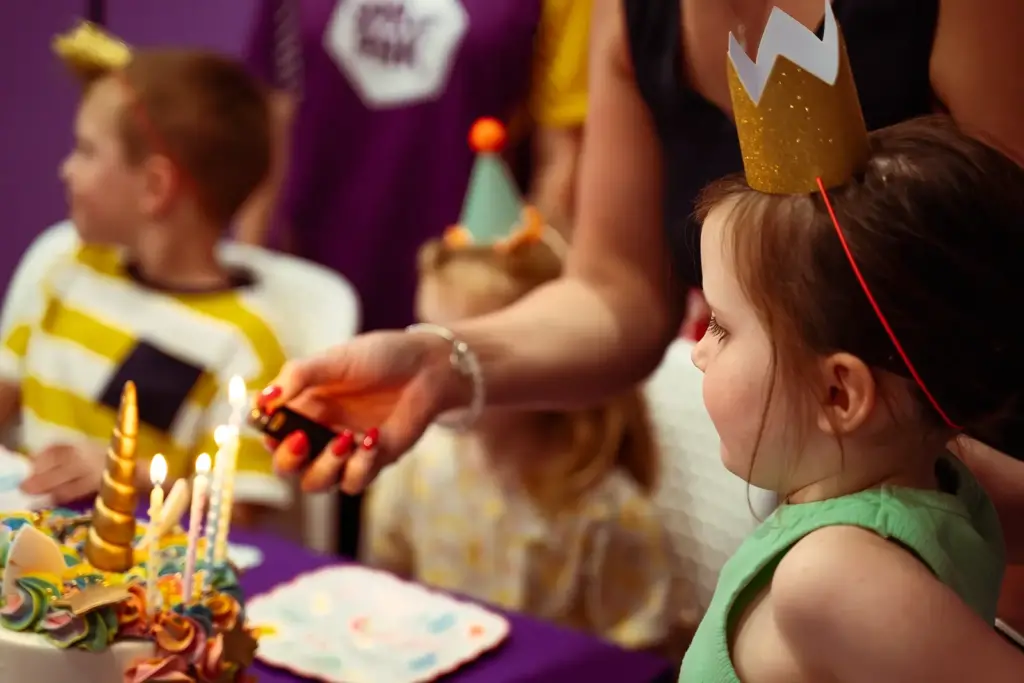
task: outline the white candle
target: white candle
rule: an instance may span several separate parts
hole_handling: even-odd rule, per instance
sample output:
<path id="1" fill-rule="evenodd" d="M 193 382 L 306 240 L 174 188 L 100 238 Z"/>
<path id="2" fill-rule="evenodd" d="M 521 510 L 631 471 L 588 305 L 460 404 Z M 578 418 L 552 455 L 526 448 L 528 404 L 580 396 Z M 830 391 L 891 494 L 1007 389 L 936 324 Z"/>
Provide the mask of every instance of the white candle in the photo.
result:
<path id="1" fill-rule="evenodd" d="M 205 544 L 204 557 L 205 568 L 204 575 L 204 584 L 203 591 L 208 586 L 211 579 L 214 560 L 215 539 L 219 525 L 218 520 L 221 509 L 223 474 L 223 462 L 219 447 L 213 467 L 213 474 L 209 494 L 209 502 L 206 519 L 204 535 Z M 220 434 L 215 432 L 215 441 Z"/>
<path id="2" fill-rule="evenodd" d="M 245 412 L 248 406 L 248 393 L 246 384 L 244 380 L 241 376 L 235 375 L 230 379 L 228 389 L 229 401 L 232 409 L 229 425 L 240 430 Z"/>
<path id="3" fill-rule="evenodd" d="M 150 470 L 150 477 L 152 488 L 150 499 L 149 516 L 151 524 L 159 523 L 161 516 L 164 498 L 163 484 L 166 479 L 168 470 L 166 461 L 163 455 L 157 453 L 151 461 Z M 147 607 L 150 615 L 155 615 L 159 598 L 158 579 L 160 548 L 159 538 L 153 538 L 148 547 L 147 574 Z"/>
<path id="4" fill-rule="evenodd" d="M 211 467 L 211 459 L 208 454 L 204 453 L 197 458 L 195 465 L 195 475 L 193 480 L 187 551 L 183 580 L 183 591 L 182 600 L 188 606 L 195 598 L 193 586 L 196 560 L 206 496 L 209 483 L 209 474 Z"/>
<path id="5" fill-rule="evenodd" d="M 217 519 L 217 525 L 214 548 L 214 563 L 218 565 L 226 561 L 228 539 L 233 508 L 234 483 L 239 443 L 239 434 L 237 428 L 225 426 L 222 431 L 221 445 L 217 455 L 218 459 L 223 459 L 224 467 L 220 504 L 220 509 Z"/>
<path id="6" fill-rule="evenodd" d="M 146 549 L 153 539 L 159 540 L 168 533 L 173 527 L 179 523 L 188 509 L 190 498 L 189 483 L 184 479 L 178 479 L 164 498 L 160 521 L 151 520 L 144 535 L 137 544 L 137 548 Z"/>
<path id="7" fill-rule="evenodd" d="M 220 508 L 217 518 L 217 527 L 213 557 L 215 564 L 223 564 L 227 558 L 228 538 L 233 510 L 234 479 L 237 467 L 237 459 L 240 443 L 240 430 L 243 416 L 248 403 L 247 388 L 243 378 L 237 375 L 232 377 L 229 383 L 229 400 L 232 410 L 229 424 L 220 428 L 218 461 L 224 460 L 220 496 Z"/>

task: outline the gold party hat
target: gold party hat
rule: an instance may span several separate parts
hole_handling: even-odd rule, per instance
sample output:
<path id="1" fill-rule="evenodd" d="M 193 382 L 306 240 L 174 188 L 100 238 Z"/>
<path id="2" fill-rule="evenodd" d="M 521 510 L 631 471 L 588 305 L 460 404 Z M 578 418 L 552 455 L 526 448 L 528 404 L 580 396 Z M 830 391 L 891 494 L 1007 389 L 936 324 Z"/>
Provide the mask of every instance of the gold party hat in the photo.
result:
<path id="1" fill-rule="evenodd" d="M 67 34 L 59 35 L 53 40 L 53 48 L 57 55 L 84 81 L 89 81 L 111 71 L 125 67 L 131 61 L 131 51 L 127 44 L 90 22 L 83 22 Z"/>
<path id="2" fill-rule="evenodd" d="M 821 178 L 826 189 L 842 184 L 860 169 L 868 157 L 867 133 L 844 43 L 829 0 L 825 0 L 822 40 L 777 7 L 772 10 L 758 49 L 756 61 L 750 59 L 734 36 L 730 35 L 728 58 L 728 75 L 734 114 L 748 183 L 753 189 L 770 194 L 800 194 L 818 191 L 817 179 Z"/>
<path id="3" fill-rule="evenodd" d="M 114 572 L 125 572 L 134 565 L 133 547 L 136 531 L 135 513 L 137 490 L 135 482 L 136 460 L 139 421 L 136 388 L 133 382 L 129 381 L 124 386 L 117 420 L 109 447 L 99 495 L 97 496 L 85 547 L 85 555 L 90 565 L 103 571 Z"/>

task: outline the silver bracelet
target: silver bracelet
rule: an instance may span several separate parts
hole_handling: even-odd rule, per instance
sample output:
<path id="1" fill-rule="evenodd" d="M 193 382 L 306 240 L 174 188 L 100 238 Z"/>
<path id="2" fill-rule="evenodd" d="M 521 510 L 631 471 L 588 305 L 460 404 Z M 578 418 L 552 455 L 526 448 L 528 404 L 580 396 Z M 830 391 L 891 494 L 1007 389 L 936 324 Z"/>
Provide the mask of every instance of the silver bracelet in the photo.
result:
<path id="1" fill-rule="evenodd" d="M 451 344 L 449 360 L 452 369 L 462 377 L 469 380 L 472 386 L 472 394 L 469 405 L 463 409 L 439 417 L 435 422 L 442 427 L 456 431 L 467 431 L 477 420 L 485 407 L 485 385 L 482 370 L 476 354 L 450 330 L 442 326 L 422 323 L 406 327 L 406 333 L 426 333 L 441 337 Z"/>

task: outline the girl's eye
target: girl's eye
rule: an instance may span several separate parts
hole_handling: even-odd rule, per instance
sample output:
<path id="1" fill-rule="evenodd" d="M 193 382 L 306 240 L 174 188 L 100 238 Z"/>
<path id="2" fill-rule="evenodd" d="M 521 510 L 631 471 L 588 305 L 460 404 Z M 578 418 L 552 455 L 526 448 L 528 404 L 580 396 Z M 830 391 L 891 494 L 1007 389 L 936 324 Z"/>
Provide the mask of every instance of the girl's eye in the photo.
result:
<path id="1" fill-rule="evenodd" d="M 721 339 L 726 336 L 727 332 L 717 321 L 715 316 L 713 314 L 708 321 L 707 333 L 711 334 L 715 338 Z"/>

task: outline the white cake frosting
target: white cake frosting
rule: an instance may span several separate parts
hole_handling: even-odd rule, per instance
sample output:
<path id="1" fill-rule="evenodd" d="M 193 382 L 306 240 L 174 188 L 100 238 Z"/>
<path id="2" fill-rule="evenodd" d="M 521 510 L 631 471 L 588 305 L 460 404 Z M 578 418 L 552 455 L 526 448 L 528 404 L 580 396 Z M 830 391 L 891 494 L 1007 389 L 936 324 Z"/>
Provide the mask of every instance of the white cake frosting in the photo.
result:
<path id="1" fill-rule="evenodd" d="M 15 632 L 0 627 L 0 681 L 6 682 L 45 683 L 120 683 L 124 678 L 124 674 L 136 661 L 155 658 L 155 645 L 151 642 L 142 640 L 117 642 L 102 652 L 92 652 L 76 649 L 59 649 L 39 634 Z"/>

